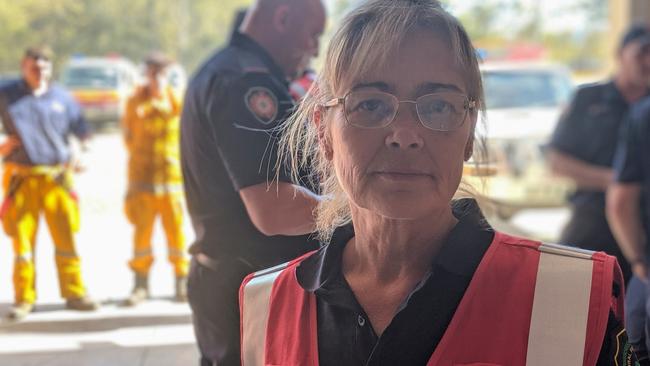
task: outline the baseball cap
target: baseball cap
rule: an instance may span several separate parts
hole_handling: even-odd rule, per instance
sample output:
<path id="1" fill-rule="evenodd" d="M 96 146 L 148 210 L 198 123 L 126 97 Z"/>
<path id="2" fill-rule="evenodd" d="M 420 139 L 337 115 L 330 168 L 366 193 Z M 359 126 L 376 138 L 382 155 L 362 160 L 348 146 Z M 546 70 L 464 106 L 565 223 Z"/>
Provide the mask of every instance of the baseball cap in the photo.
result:
<path id="1" fill-rule="evenodd" d="M 638 42 L 644 45 L 650 44 L 650 28 L 648 24 L 642 23 L 637 23 L 630 26 L 624 34 L 620 42 L 619 49 L 622 49 L 628 45 L 634 42 Z"/>

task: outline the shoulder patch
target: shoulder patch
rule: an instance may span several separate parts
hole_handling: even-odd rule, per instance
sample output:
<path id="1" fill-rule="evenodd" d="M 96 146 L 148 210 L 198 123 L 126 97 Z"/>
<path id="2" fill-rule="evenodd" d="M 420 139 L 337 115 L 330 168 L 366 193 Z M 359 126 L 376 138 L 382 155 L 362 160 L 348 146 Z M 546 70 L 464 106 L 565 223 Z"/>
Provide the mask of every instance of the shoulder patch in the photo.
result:
<path id="1" fill-rule="evenodd" d="M 246 106 L 248 109 L 259 122 L 265 125 L 272 123 L 276 119 L 278 112 L 278 100 L 271 90 L 265 87 L 256 86 L 250 88 L 246 93 L 244 97 Z"/>
<path id="2" fill-rule="evenodd" d="M 615 365 L 626 366 L 638 366 L 639 364 L 635 353 L 631 344 L 629 343 L 625 329 L 620 329 L 616 335 L 615 333 L 615 349 L 613 358 Z"/>

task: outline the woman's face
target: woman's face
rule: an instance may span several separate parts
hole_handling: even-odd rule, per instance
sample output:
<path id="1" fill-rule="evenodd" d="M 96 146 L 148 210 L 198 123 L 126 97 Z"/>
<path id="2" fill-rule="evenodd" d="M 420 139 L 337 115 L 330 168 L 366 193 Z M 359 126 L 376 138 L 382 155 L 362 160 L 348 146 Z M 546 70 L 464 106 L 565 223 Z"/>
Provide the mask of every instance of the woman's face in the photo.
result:
<path id="1" fill-rule="evenodd" d="M 418 219 L 447 208 L 460 183 L 464 160 L 468 159 L 472 149 L 472 136 L 476 115 L 473 111 L 467 113 L 462 126 L 452 132 L 437 132 L 423 126 L 419 121 L 414 104 L 400 103 L 394 120 L 386 127 L 370 129 L 356 127 L 346 123 L 344 108 L 339 106 L 327 112 L 325 122 L 328 129 L 322 143 L 332 161 L 338 180 L 350 199 L 352 205 L 391 219 Z M 340 90 L 338 96 L 342 96 L 351 90 L 362 91 L 383 91 L 394 95 L 400 100 L 414 100 L 422 95 L 447 91 L 466 94 L 466 88 L 460 73 L 456 68 L 453 56 L 447 43 L 427 31 L 417 31 L 408 35 L 397 50 L 395 49 L 385 66 L 371 71 L 368 77 L 346 90 Z"/>

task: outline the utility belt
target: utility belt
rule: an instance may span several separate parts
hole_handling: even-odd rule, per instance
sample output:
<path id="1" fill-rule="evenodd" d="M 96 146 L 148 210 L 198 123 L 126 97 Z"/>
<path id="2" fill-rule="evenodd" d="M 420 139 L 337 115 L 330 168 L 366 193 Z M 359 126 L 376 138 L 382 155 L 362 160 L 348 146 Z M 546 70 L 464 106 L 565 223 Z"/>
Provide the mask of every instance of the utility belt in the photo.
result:
<path id="1" fill-rule="evenodd" d="M 61 186 L 77 200 L 73 187 L 71 174 L 72 172 L 68 165 L 63 164 L 51 165 L 25 165 L 13 163 L 5 163 L 4 168 L 6 176 L 9 181 L 6 185 L 7 189 L 5 196 L 11 196 L 17 190 L 24 179 L 29 177 L 42 176 L 50 177 L 53 181 Z"/>
<path id="2" fill-rule="evenodd" d="M 24 176 L 22 177 L 31 176 L 42 176 L 42 175 L 54 177 L 55 178 L 67 172 L 67 166 L 63 164 L 51 165 L 26 165 L 14 163 L 6 162 L 4 166 L 5 171 L 13 175 Z"/>
<path id="3" fill-rule="evenodd" d="M 218 272 L 224 269 L 223 261 L 215 259 L 203 253 L 199 252 L 193 254 L 194 259 L 202 266 L 211 270 L 215 272 Z M 241 258 L 234 258 L 233 260 L 237 261 L 251 268 L 254 268 L 252 264 L 245 260 Z"/>
<path id="4" fill-rule="evenodd" d="M 30 177 L 45 176 L 50 177 L 56 183 L 63 187 L 75 201 L 78 201 L 78 197 L 72 186 L 72 181 L 69 168 L 65 165 L 61 164 L 53 165 L 26 165 L 8 162 L 3 165 L 5 172 L 5 179 L 9 179 L 5 183 L 5 192 L 4 199 L 0 208 L 0 218 L 5 214 L 15 195 L 18 190 L 23 183 L 25 179 Z"/>
<path id="5" fill-rule="evenodd" d="M 64 207 L 59 207 L 65 214 L 73 232 L 78 231 L 80 223 L 78 197 L 73 188 L 72 177 L 72 171 L 69 165 L 64 164 L 52 165 L 27 165 L 12 163 L 4 163 L 4 170 L 3 184 L 4 190 L 4 198 L 0 207 L 0 220 L 7 235 L 12 236 L 17 235 L 17 225 L 21 210 L 16 205 L 24 200 L 16 201 L 16 197 L 21 194 L 21 188 L 23 184 L 31 184 L 30 181 L 36 179 L 45 181 L 50 187 L 54 185 L 63 189 L 69 198 L 60 202 Z M 25 194 L 36 194 L 34 192 Z"/>

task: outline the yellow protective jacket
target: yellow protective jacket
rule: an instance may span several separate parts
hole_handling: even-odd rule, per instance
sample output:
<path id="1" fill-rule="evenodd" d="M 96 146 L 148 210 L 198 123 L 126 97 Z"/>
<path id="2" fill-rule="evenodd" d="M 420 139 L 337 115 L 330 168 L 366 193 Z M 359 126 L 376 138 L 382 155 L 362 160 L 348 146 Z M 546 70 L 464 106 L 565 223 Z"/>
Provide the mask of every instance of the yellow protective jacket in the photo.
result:
<path id="1" fill-rule="evenodd" d="M 162 97 L 154 99 L 149 94 L 146 88 L 142 87 L 137 90 L 127 103 L 124 117 L 122 122 L 125 141 L 129 154 L 128 172 L 129 186 L 130 192 L 143 191 L 157 193 L 165 193 L 180 189 L 182 182 L 182 176 L 180 166 L 179 135 L 179 118 L 182 106 L 180 99 L 171 88 L 166 89 Z"/>

